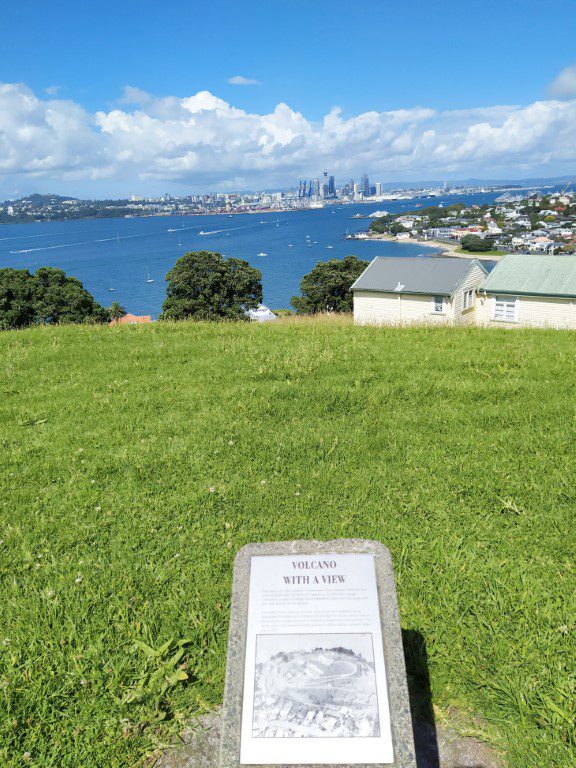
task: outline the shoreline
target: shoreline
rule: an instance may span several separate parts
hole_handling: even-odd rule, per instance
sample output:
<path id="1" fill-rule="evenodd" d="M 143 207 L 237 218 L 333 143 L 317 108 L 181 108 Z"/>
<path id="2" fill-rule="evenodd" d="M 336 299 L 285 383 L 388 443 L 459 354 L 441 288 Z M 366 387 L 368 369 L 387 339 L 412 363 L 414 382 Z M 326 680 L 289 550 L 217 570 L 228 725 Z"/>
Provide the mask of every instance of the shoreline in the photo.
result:
<path id="1" fill-rule="evenodd" d="M 439 249 L 439 255 L 443 255 L 456 258 L 469 259 L 480 259 L 484 258 L 497 261 L 503 258 L 506 254 L 496 255 L 492 254 L 474 253 L 464 253 L 457 250 L 461 246 L 456 243 L 447 243 L 443 241 L 436 240 L 413 238 L 406 240 L 397 240 L 395 236 L 383 234 L 368 234 L 367 238 L 352 238 L 354 239 L 367 240 L 371 241 L 376 240 L 380 240 L 402 244 L 417 244 L 428 248 Z"/>

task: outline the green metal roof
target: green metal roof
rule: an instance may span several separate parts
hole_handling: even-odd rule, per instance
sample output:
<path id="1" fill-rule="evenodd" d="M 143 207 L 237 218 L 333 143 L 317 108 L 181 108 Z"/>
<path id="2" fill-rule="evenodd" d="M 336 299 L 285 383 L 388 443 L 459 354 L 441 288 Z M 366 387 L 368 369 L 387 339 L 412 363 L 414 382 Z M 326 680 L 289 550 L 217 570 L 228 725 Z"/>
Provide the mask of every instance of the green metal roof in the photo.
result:
<path id="1" fill-rule="evenodd" d="M 553 256 L 509 255 L 502 259 L 487 277 L 480 289 L 489 293 L 536 295 L 562 297 L 576 297 L 576 256 Z"/>

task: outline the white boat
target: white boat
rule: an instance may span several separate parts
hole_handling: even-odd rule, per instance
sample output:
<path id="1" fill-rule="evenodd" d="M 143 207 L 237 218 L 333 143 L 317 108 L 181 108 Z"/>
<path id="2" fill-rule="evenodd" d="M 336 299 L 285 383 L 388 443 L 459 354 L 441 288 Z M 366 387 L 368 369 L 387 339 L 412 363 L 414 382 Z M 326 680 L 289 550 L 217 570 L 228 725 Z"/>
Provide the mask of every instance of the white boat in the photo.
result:
<path id="1" fill-rule="evenodd" d="M 153 283 L 154 281 L 154 279 L 150 277 L 150 275 L 148 269 L 147 270 L 147 278 L 146 282 L 149 283 Z"/>
<path id="2" fill-rule="evenodd" d="M 291 243 L 289 243 L 288 247 L 293 247 L 293 244 Z"/>
<path id="3" fill-rule="evenodd" d="M 268 255 L 267 253 L 262 251 L 257 254 L 260 257 L 264 257 Z"/>
<path id="4" fill-rule="evenodd" d="M 333 245 L 327 245 L 326 248 L 329 249 L 333 249 Z"/>

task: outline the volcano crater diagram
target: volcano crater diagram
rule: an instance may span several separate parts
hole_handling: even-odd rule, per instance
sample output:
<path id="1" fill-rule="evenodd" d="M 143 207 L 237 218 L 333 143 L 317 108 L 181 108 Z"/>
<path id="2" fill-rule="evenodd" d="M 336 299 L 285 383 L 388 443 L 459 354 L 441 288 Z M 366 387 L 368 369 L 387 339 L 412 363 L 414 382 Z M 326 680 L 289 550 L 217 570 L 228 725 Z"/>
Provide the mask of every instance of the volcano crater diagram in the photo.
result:
<path id="1" fill-rule="evenodd" d="M 319 635 L 281 636 L 259 635 L 257 639 L 255 683 L 252 732 L 254 738 L 375 737 L 380 735 L 377 689 L 371 634 Z"/>

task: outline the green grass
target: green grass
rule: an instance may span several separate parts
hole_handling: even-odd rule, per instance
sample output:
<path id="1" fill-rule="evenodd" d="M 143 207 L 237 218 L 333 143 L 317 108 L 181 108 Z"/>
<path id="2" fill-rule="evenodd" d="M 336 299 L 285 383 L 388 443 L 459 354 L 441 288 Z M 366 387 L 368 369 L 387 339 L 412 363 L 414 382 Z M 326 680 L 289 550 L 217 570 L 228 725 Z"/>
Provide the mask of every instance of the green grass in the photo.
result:
<path id="1" fill-rule="evenodd" d="M 468 250 L 461 247 L 456 248 L 456 253 L 459 253 L 467 255 L 474 255 L 480 257 L 478 258 L 493 256 L 505 256 L 508 252 L 496 249 L 495 250 L 481 251 L 482 252 Z"/>
<path id="2" fill-rule="evenodd" d="M 45 328 L 1 334 L 0 461 L 0 765 L 45 768 L 110 768 L 142 765 L 155 748 L 170 741 L 190 717 L 221 702 L 233 556 L 247 542 L 299 538 L 368 537 L 385 542 L 393 555 L 403 629 L 425 642 L 437 719 L 458 711 L 458 720 L 501 750 L 511 768 L 574 765 L 575 736 L 575 602 L 576 336 L 571 332 L 416 328 L 408 330 L 353 327 L 349 322 L 285 320 L 273 325 L 160 324 L 111 328 L 79 327 Z M 426 676 L 421 647 L 408 641 L 410 680 L 417 689 Z"/>

